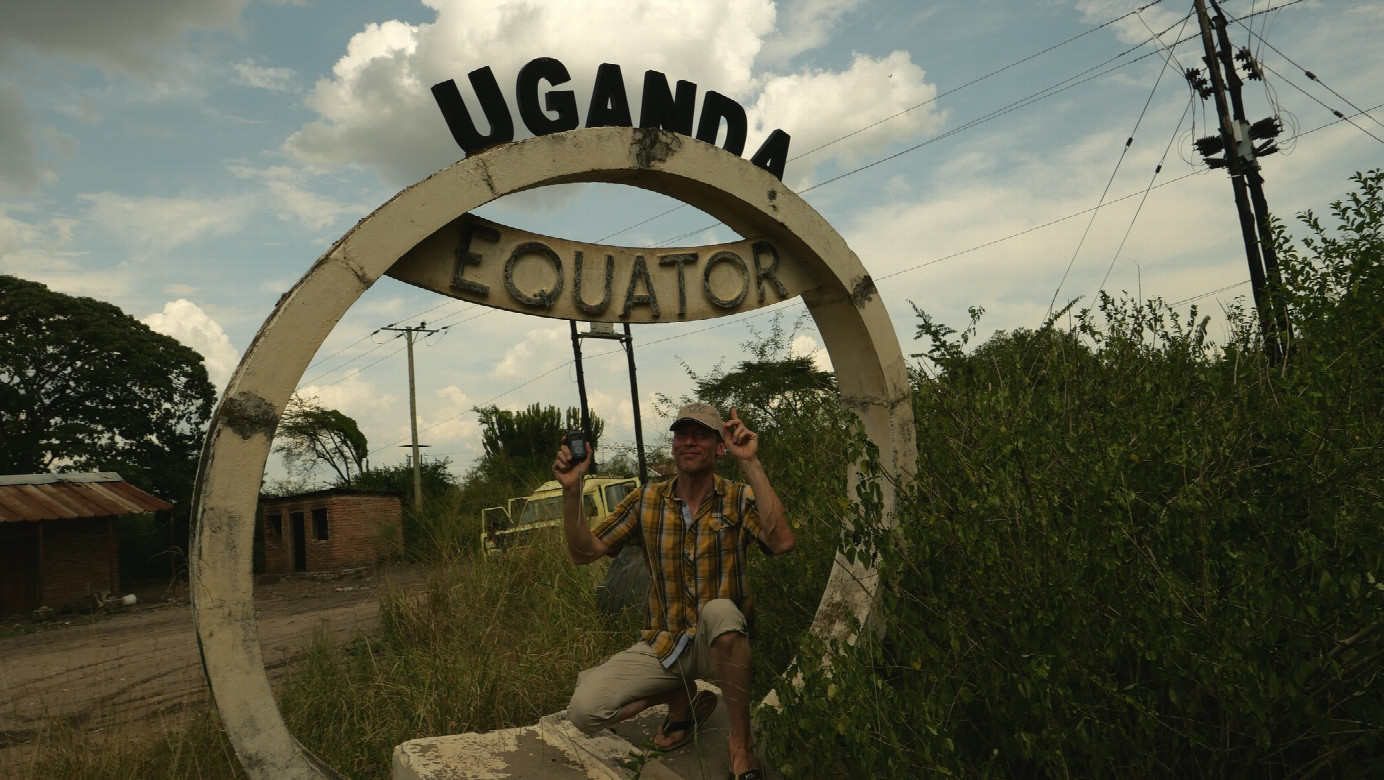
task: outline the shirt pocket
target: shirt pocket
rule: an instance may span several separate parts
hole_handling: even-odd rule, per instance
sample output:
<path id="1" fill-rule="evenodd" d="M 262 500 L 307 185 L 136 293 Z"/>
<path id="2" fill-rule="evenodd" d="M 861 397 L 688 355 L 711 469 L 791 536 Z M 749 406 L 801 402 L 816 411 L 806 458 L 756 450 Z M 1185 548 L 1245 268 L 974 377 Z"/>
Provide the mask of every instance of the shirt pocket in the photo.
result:
<path id="1" fill-rule="evenodd" d="M 722 515 L 713 518 L 708 528 L 700 554 L 709 556 L 724 552 L 739 546 L 743 528 L 742 524 L 735 519 Z"/>

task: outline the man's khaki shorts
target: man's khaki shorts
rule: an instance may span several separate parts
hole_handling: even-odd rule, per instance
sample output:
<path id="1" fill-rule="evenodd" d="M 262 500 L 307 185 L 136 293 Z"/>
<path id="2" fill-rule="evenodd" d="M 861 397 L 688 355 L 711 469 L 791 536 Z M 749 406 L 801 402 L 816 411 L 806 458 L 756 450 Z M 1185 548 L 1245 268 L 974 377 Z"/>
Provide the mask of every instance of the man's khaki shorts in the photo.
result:
<path id="1" fill-rule="evenodd" d="M 709 679 L 714 673 L 710 652 L 711 641 L 728 632 L 748 633 L 746 619 L 735 603 L 727 599 L 718 599 L 707 603 L 700 612 L 696 633 L 670 668 L 666 668 L 648 644 L 642 641 L 612 656 L 600 666 L 581 672 L 567 711 L 569 720 L 585 734 L 592 735 L 609 725 L 628 702 L 663 694 L 683 686 L 691 697 L 696 691 L 695 679 Z"/>

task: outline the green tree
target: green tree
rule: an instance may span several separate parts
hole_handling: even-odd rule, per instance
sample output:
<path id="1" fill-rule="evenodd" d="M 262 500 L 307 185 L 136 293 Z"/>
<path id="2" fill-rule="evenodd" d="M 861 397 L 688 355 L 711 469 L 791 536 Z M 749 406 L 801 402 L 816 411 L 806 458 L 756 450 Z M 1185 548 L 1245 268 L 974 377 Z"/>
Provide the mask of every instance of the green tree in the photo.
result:
<path id="1" fill-rule="evenodd" d="M 0 474 L 40 473 L 50 471 L 114 471 L 131 484 L 176 504 L 171 517 L 122 521 L 122 572 L 129 577 L 176 573 L 180 556 L 159 554 L 171 541 L 174 551 L 186 549 L 191 495 L 203 434 L 216 397 L 200 355 L 174 339 L 155 332 L 109 303 L 57 293 L 36 282 L 0 274 Z"/>
<path id="2" fill-rule="evenodd" d="M 401 463 L 389 466 L 373 467 L 355 475 L 348 484 L 351 489 L 398 493 L 402 496 L 411 497 L 413 492 L 413 470 L 411 465 Z M 456 490 L 457 480 L 450 470 L 450 458 L 443 458 L 439 460 L 423 460 L 420 470 L 424 495 L 429 498 L 446 496 Z"/>
<path id="3" fill-rule="evenodd" d="M 283 455 L 288 470 L 310 470 L 321 464 L 326 464 L 335 474 L 334 485 L 341 486 L 349 484 L 354 477 L 364 472 L 364 463 L 369 451 L 367 439 L 352 418 L 337 410 L 322 407 L 315 399 L 305 399 L 295 395 L 287 406 L 277 429 L 275 451 Z"/>
<path id="4" fill-rule="evenodd" d="M 570 406 L 564 415 L 556 406 L 549 405 L 545 407 L 535 403 L 524 410 L 516 412 L 501 410 L 495 405 L 476 408 L 482 428 L 482 442 L 486 458 L 499 455 L 520 459 L 546 459 L 551 457 L 567 431 L 580 429 L 580 410 Z M 590 437 L 593 447 L 603 433 L 604 421 L 592 412 Z"/>
<path id="5" fill-rule="evenodd" d="M 483 459 L 471 477 L 491 481 L 507 481 L 515 487 L 524 486 L 533 487 L 546 479 L 555 453 L 567 431 L 580 429 L 580 409 L 571 406 L 564 413 L 555 406 L 535 403 L 524 410 L 514 412 L 500 409 L 493 405 L 476 409 L 482 429 Z M 594 447 L 603 435 L 604 421 L 593 412 L 590 417 L 590 442 Z"/>
<path id="6" fill-rule="evenodd" d="M 772 433 L 781 421 L 800 417 L 818 408 L 824 398 L 836 399 L 835 375 L 818 368 L 810 356 L 793 356 L 791 343 L 799 333 L 804 320 L 796 321 L 792 328 L 785 328 L 777 315 L 766 333 L 751 329 L 751 337 L 740 345 L 751 357 L 727 371 L 718 366 L 703 375 L 685 366 L 695 386 L 697 400 L 715 405 L 725 418 L 733 407 L 750 428 L 762 434 Z"/>
<path id="7" fill-rule="evenodd" d="M 43 284 L 0 274 L 0 441 L 0 473 L 32 473 L 53 470 L 114 470 L 133 483 L 176 501 L 185 501 L 191 487 L 203 433 L 216 396 L 200 355 L 171 337 L 159 334 L 109 303 L 52 292 Z"/>

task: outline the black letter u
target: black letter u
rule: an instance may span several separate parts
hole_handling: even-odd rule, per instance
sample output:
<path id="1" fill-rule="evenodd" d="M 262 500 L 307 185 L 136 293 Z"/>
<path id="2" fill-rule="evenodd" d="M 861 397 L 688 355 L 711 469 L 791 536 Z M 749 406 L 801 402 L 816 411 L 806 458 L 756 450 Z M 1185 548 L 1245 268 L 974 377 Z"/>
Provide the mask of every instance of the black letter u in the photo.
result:
<path id="1" fill-rule="evenodd" d="M 435 99 L 455 140 L 468 156 L 493 146 L 512 141 L 514 137 L 513 121 L 502 93 L 490 68 L 487 66 L 468 73 L 468 78 L 479 100 L 481 108 L 490 128 L 489 135 L 480 135 L 452 79 L 434 85 L 431 89 Z"/>

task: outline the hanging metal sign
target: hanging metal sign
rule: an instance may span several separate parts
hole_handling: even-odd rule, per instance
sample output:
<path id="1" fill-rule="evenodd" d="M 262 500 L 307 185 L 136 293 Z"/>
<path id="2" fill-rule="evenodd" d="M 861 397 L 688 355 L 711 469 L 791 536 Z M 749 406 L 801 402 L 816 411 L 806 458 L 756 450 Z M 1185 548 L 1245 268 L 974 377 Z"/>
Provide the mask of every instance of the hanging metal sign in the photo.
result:
<path id="1" fill-rule="evenodd" d="M 758 239 L 699 247 L 645 249 L 587 244 L 534 234 L 467 214 L 448 224 L 405 254 L 388 272 L 391 277 L 450 296 L 503 309 L 571 320 L 630 322 L 666 322 L 705 319 L 771 305 L 796 296 L 814 284 L 800 260 L 769 239 Z"/>

